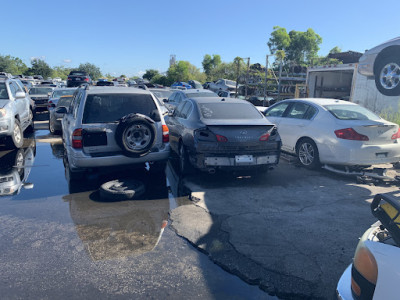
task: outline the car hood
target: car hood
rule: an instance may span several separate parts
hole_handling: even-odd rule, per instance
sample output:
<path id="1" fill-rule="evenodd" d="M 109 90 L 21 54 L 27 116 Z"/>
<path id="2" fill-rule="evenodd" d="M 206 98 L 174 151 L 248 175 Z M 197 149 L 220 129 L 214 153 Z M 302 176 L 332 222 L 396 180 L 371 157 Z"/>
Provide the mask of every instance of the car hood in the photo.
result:
<path id="1" fill-rule="evenodd" d="M 256 126 L 263 125 L 275 125 L 272 123 L 264 118 L 260 119 L 235 119 L 231 120 L 223 119 L 202 119 L 202 122 L 206 125 L 210 126 L 221 125 L 227 125 L 225 126 L 234 125 L 258 125 Z"/>
<path id="2" fill-rule="evenodd" d="M 10 100 L 6 99 L 1 99 L 0 102 L 0 108 L 3 108 L 4 107 L 8 104 Z"/>

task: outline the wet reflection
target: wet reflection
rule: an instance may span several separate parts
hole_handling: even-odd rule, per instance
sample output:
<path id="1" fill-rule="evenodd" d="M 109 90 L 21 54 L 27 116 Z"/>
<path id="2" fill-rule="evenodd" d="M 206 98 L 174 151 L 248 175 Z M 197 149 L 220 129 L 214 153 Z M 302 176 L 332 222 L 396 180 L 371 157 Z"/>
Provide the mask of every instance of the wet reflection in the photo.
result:
<path id="1" fill-rule="evenodd" d="M 61 139 L 60 141 L 56 143 L 54 142 L 50 143 L 50 144 L 52 151 L 53 156 L 58 159 L 63 159 L 64 155 L 64 149 Z"/>
<path id="2" fill-rule="evenodd" d="M 63 197 L 69 204 L 71 217 L 75 224 L 75 227 L 79 237 L 82 241 L 91 259 L 95 261 L 121 258 L 129 256 L 136 256 L 145 253 L 154 249 L 157 245 L 167 224 L 169 205 L 168 199 L 123 201 L 117 202 L 102 202 L 97 192 L 85 192 L 83 193 L 73 194 Z"/>
<path id="3" fill-rule="evenodd" d="M 36 151 L 36 144 L 34 139 L 26 139 L 22 148 L 1 152 L 0 163 L 0 196 L 7 196 L 19 194 L 22 188 L 29 189 L 33 189 L 33 184 L 27 182 L 32 167 L 34 162 Z"/>

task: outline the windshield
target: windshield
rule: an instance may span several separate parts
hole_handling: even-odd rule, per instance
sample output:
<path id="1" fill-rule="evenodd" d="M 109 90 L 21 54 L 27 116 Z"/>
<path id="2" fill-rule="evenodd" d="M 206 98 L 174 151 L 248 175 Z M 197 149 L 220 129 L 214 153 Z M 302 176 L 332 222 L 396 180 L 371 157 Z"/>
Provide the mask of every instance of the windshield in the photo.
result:
<path id="1" fill-rule="evenodd" d="M 324 106 L 332 115 L 338 119 L 343 120 L 380 120 L 380 117 L 363 107 L 356 105 L 349 105 L 343 104 L 345 105 L 328 105 Z"/>
<path id="2" fill-rule="evenodd" d="M 212 92 L 198 92 L 194 93 L 186 93 L 186 95 L 188 98 L 195 97 L 218 97 L 218 95 Z"/>
<path id="3" fill-rule="evenodd" d="M 58 98 L 65 95 L 74 95 L 72 94 L 76 91 L 74 90 L 55 90 L 52 95 L 52 98 Z"/>
<path id="4" fill-rule="evenodd" d="M 53 91 L 53 89 L 51 88 L 32 88 L 29 92 L 30 95 L 49 94 L 48 93 Z"/>
<path id="5" fill-rule="evenodd" d="M 237 120 L 244 119 L 262 119 L 263 117 L 254 106 L 249 103 L 236 103 L 222 102 L 220 103 L 199 103 L 199 107 L 201 114 L 204 119 L 239 119 Z"/>
<path id="6" fill-rule="evenodd" d="M 83 124 L 96 123 L 106 123 L 118 121 L 122 117 L 130 113 L 137 113 L 150 116 L 153 111 L 157 109 L 157 108 L 150 94 L 99 94 L 100 95 L 93 94 L 87 96 L 83 118 Z"/>
<path id="7" fill-rule="evenodd" d="M 0 99 L 9 99 L 8 93 L 6 87 L 5 83 L 0 83 Z"/>
<path id="8" fill-rule="evenodd" d="M 227 79 L 226 84 L 236 86 L 236 82 L 228 80 Z"/>

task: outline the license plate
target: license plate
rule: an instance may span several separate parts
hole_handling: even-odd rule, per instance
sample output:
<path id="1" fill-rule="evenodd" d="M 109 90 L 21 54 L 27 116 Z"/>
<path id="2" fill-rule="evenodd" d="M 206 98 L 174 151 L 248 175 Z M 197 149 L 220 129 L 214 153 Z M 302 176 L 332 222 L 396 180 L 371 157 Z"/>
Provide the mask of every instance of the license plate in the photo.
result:
<path id="1" fill-rule="evenodd" d="M 237 155 L 236 154 L 235 159 L 236 164 L 249 164 L 253 163 L 253 156 L 251 155 Z"/>
<path id="2" fill-rule="evenodd" d="M 79 78 L 75 78 L 76 81 L 79 81 L 81 79 Z"/>
<path id="3" fill-rule="evenodd" d="M 376 157 L 379 158 L 386 158 L 387 157 L 387 153 L 376 153 Z"/>

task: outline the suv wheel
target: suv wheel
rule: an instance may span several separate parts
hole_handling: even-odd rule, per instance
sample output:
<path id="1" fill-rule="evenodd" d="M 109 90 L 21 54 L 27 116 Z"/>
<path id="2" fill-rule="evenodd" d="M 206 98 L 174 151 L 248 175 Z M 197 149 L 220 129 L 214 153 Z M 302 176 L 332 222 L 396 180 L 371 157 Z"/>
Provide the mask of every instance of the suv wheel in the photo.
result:
<path id="1" fill-rule="evenodd" d="M 134 157 L 140 157 L 145 155 L 149 153 L 155 142 L 156 134 L 156 129 L 153 120 L 143 115 L 135 114 L 129 114 L 121 119 L 119 124 L 116 130 L 115 138 L 117 143 L 121 148 L 127 156 Z"/>
<path id="2" fill-rule="evenodd" d="M 9 142 L 9 146 L 15 148 L 21 148 L 23 145 L 24 140 L 23 139 L 23 134 L 22 129 L 18 120 L 16 119 L 15 118 L 14 128 Z"/>

